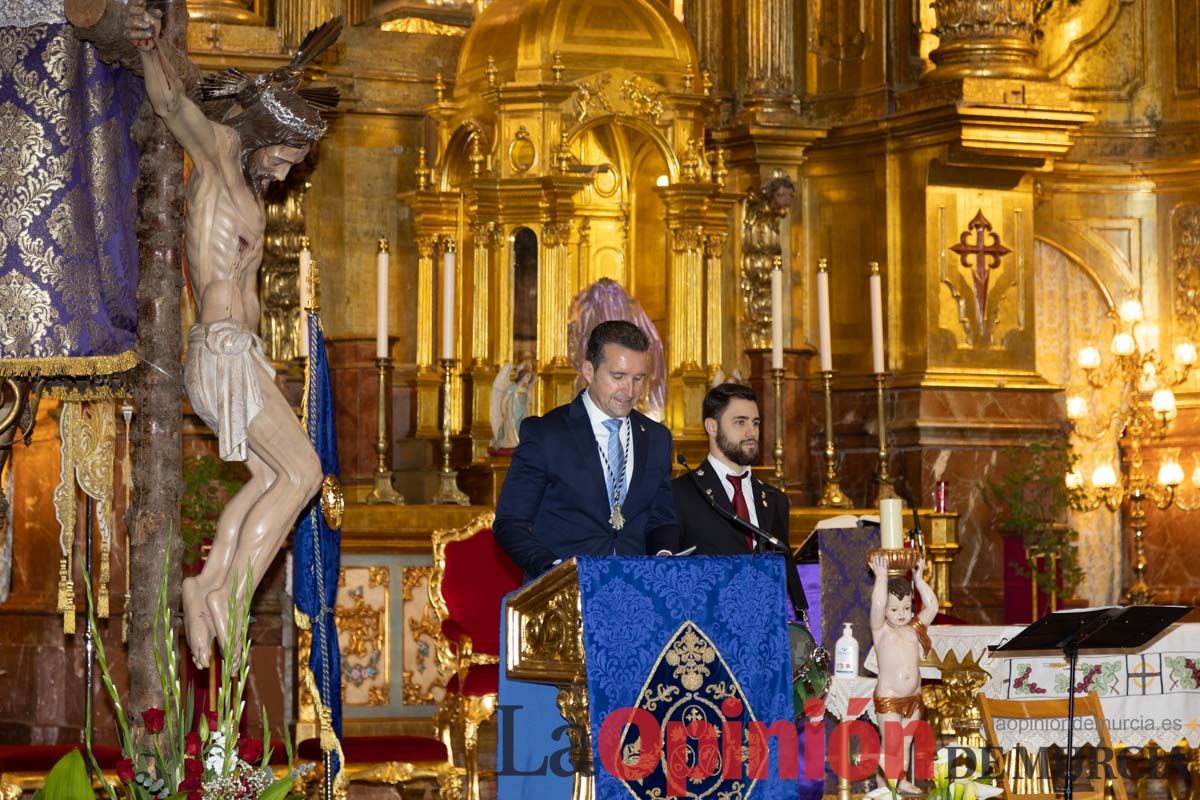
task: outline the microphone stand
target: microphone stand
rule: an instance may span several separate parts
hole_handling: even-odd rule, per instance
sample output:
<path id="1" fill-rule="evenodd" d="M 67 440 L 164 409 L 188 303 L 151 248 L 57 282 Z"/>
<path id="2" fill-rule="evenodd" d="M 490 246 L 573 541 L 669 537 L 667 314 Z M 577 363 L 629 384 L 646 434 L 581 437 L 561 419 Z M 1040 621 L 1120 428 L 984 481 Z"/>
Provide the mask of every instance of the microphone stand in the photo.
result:
<path id="1" fill-rule="evenodd" d="M 718 515 L 737 527 L 749 533 L 762 544 L 769 545 L 780 552 L 784 557 L 787 573 L 787 581 L 788 593 L 798 619 L 808 626 L 807 614 L 808 604 L 797 570 L 797 563 L 789 546 L 768 532 L 721 507 L 703 488 L 688 464 L 685 456 L 681 452 L 677 457 L 677 461 L 684 467 L 691 482 L 698 492 Z"/>
<path id="2" fill-rule="evenodd" d="M 899 476 L 891 482 L 893 490 L 903 501 L 907 503 L 912 513 L 914 526 L 913 533 L 914 542 L 922 558 L 925 558 L 925 545 L 917 505 L 912 491 L 903 476 Z"/>

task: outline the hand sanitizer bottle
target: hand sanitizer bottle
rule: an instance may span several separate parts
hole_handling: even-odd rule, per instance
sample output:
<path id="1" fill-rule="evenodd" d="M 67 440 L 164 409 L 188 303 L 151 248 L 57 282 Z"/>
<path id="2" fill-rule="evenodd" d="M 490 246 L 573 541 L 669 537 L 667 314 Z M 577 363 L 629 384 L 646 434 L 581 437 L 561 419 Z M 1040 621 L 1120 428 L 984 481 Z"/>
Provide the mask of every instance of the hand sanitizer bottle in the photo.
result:
<path id="1" fill-rule="evenodd" d="M 845 622 L 842 636 L 838 639 L 835 645 L 835 662 L 834 677 L 839 678 L 856 678 L 860 675 L 858 670 L 859 662 L 859 645 L 853 634 L 852 623 Z"/>

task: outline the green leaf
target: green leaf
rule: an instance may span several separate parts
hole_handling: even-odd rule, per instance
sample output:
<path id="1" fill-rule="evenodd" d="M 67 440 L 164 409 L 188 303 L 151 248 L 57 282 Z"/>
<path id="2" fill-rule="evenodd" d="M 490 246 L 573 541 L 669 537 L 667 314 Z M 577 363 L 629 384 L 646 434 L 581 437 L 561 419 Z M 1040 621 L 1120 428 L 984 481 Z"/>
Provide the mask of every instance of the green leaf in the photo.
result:
<path id="1" fill-rule="evenodd" d="M 48 775 L 43 788 L 39 793 L 44 800 L 75 800 L 93 796 L 93 791 L 82 756 L 78 750 L 72 750 L 55 764 Z"/>
<path id="2" fill-rule="evenodd" d="M 287 800 L 294 779 L 291 775 L 279 780 L 272 784 L 259 795 L 258 800 Z"/>
<path id="3" fill-rule="evenodd" d="M 169 796 L 166 800 L 186 800 L 189 792 L 187 791 L 180 791 Z"/>

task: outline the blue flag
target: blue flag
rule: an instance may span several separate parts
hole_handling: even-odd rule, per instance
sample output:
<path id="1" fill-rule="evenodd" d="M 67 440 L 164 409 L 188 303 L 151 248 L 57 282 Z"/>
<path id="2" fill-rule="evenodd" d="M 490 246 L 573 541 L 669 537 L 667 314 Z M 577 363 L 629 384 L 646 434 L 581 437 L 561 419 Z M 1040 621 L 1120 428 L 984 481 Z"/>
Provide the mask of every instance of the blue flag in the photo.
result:
<path id="1" fill-rule="evenodd" d="M 303 422 L 309 438 L 319 458 L 324 478 L 322 489 L 298 520 L 293 551 L 293 594 L 298 626 L 311 632 L 311 649 L 303 678 L 314 698 L 320 727 L 322 750 L 334 752 L 333 775 L 341 777 L 341 739 L 342 728 L 340 651 L 335 623 L 335 611 L 340 563 L 340 531 L 329 524 L 323 503 L 330 505 L 329 488 L 336 485 L 339 472 L 333 405 L 327 357 L 319 315 L 312 311 L 306 311 L 309 352 L 305 375 L 305 393 L 302 405 Z M 340 486 L 336 493 L 336 504 L 341 506 Z M 334 516 L 340 529 L 340 507 Z"/>

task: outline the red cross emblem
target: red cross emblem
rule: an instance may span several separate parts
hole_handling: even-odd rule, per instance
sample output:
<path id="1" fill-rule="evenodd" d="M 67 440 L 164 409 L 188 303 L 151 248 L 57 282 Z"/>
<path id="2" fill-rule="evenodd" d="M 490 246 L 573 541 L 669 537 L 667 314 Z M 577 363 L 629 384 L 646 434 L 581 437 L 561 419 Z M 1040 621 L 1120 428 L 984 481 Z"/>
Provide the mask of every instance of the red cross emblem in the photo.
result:
<path id="1" fill-rule="evenodd" d="M 960 237 L 959 243 L 949 248 L 960 257 L 961 266 L 971 271 L 974 285 L 978 315 L 981 325 L 985 318 L 990 271 L 999 267 L 1001 258 L 1012 250 L 1002 245 L 990 222 L 985 218 L 980 209 Z M 991 236 L 991 244 L 987 242 L 987 236 Z M 967 260 L 974 257 L 973 265 Z"/>

